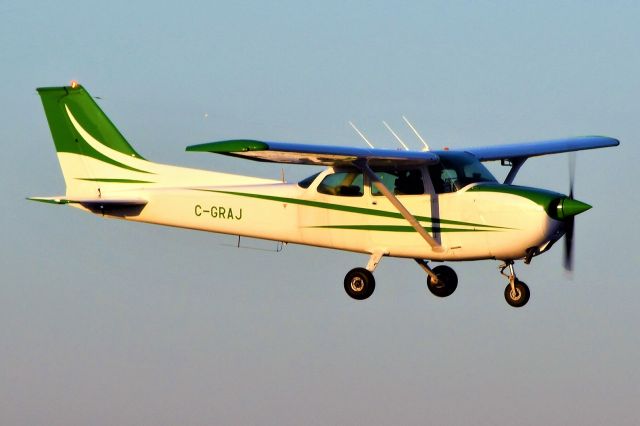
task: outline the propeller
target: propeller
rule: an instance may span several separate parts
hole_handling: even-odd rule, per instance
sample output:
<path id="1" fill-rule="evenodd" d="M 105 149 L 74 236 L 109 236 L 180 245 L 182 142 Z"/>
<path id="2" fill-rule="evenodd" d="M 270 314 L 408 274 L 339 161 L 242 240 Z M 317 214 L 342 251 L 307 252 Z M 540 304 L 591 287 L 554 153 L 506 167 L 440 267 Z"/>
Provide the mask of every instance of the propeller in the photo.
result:
<path id="1" fill-rule="evenodd" d="M 571 272 L 573 271 L 573 255 L 574 241 L 575 215 L 572 215 L 565 219 L 565 235 L 564 258 L 564 267 L 566 271 Z M 574 201 L 574 184 L 575 178 L 576 158 L 575 151 L 569 154 L 569 199 Z"/>

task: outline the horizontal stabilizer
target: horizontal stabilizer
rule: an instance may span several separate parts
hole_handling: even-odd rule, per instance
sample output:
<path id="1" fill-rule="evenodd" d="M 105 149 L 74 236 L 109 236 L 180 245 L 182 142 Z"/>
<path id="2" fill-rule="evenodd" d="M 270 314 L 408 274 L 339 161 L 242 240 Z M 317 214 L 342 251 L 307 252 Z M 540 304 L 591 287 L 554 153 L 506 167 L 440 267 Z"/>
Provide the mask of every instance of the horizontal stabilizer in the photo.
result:
<path id="1" fill-rule="evenodd" d="M 137 216 L 148 202 L 142 199 L 116 199 L 94 198 L 77 198 L 71 199 L 59 196 L 60 197 L 29 197 L 28 200 L 54 204 L 78 204 L 95 213 L 117 216 Z"/>
<path id="2" fill-rule="evenodd" d="M 213 142 L 186 147 L 186 151 L 197 152 L 209 152 L 267 162 L 331 166 L 350 164 L 357 160 L 367 160 L 369 164 L 437 164 L 440 158 L 434 153 L 420 151 L 403 151 L 387 149 L 364 148 L 322 145 L 314 145 L 280 142 L 270 142 L 251 140 L 229 140 L 227 141 Z"/>

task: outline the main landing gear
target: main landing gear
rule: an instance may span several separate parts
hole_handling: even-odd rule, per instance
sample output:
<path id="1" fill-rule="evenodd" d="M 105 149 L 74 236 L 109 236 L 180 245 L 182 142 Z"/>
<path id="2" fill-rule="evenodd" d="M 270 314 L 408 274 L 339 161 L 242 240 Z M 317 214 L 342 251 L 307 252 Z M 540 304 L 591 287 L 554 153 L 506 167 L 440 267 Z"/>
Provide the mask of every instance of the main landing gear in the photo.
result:
<path id="1" fill-rule="evenodd" d="M 354 299 L 359 300 L 363 300 L 372 295 L 375 289 L 375 279 L 371 271 L 364 268 L 354 268 L 347 273 L 344 280 L 344 288 L 348 295 Z"/>
<path id="2" fill-rule="evenodd" d="M 355 300 L 364 300 L 371 296 L 375 289 L 375 280 L 373 273 L 383 254 L 379 253 L 373 253 L 366 268 L 354 268 L 347 273 L 344 280 L 344 287 L 347 294 Z M 430 268 L 427 261 L 422 259 L 414 259 L 427 275 L 427 287 L 432 294 L 442 298 L 450 296 L 457 289 L 458 278 L 454 270 L 448 266 L 442 265 Z M 501 274 L 509 280 L 509 284 L 505 288 L 504 295 L 508 304 L 513 307 L 522 307 L 527 303 L 530 297 L 529 287 L 523 282 L 517 279 L 513 266 L 514 262 L 509 260 L 504 262 L 499 268 Z M 508 269 L 508 273 L 504 272 Z"/>
<path id="3" fill-rule="evenodd" d="M 373 273 L 384 253 L 380 252 L 374 252 L 371 256 L 366 268 L 354 268 L 347 273 L 344 280 L 344 287 L 347 294 L 354 299 L 358 300 L 362 300 L 366 299 L 372 295 L 375 289 L 375 280 Z"/>
<path id="4" fill-rule="evenodd" d="M 448 297 L 456 290 L 458 282 L 457 275 L 453 269 L 444 265 L 437 266 L 432 269 L 429 267 L 427 261 L 422 259 L 414 259 L 418 264 L 427 274 L 427 286 L 431 293 L 438 297 Z"/>

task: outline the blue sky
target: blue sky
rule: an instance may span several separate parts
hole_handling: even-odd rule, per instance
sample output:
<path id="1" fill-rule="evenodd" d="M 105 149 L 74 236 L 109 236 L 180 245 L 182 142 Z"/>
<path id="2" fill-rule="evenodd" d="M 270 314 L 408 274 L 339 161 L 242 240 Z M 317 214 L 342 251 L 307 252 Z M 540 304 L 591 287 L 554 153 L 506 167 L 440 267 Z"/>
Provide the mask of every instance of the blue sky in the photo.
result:
<path id="1" fill-rule="evenodd" d="M 171 6 L 150 2 L 0 2 L 3 89 L 0 139 L 3 143 L 0 258 L 0 424 L 425 424 L 637 424 L 640 391 L 637 283 L 638 197 L 632 186 L 638 181 L 640 69 L 640 7 L 637 2 L 403 2 L 183 2 Z M 517 271 L 532 289 L 532 301 L 521 311 L 507 307 L 502 295 L 504 284 L 493 261 L 454 264 L 461 282 L 454 296 L 440 301 L 427 292 L 424 273 L 410 260 L 384 259 L 376 271 L 377 291 L 368 301 L 357 303 L 345 296 L 341 280 L 348 269 L 366 264 L 366 256 L 290 245 L 281 253 L 233 249 L 231 237 L 99 219 L 75 210 L 27 202 L 25 196 L 62 194 L 65 188 L 35 86 L 67 84 L 73 78 L 84 84 L 139 152 L 157 161 L 278 178 L 280 167 L 183 151 L 186 145 L 235 137 L 363 146 L 346 122 L 353 119 L 378 146 L 395 146 L 380 120 L 386 120 L 408 140 L 415 140 L 400 121 L 405 113 L 435 148 L 472 146 L 598 133 L 621 139 L 621 147 L 578 154 L 576 196 L 595 207 L 577 219 L 576 270 L 571 280 L 562 272 L 560 246 Z M 528 161 L 515 182 L 566 192 L 568 184 L 566 155 Z M 290 181 L 311 174 L 313 169 L 291 166 L 284 171 Z"/>

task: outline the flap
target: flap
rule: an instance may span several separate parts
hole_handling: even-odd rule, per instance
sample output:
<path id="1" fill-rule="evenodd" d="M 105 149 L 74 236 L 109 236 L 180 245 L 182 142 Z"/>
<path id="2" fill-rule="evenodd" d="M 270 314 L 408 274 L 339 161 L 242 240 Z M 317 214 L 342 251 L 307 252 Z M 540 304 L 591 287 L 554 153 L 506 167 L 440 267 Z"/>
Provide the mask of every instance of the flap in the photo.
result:
<path id="1" fill-rule="evenodd" d="M 186 147 L 186 151 L 197 152 L 209 152 L 267 162 L 332 166 L 350 164 L 359 159 L 365 159 L 371 165 L 384 164 L 436 164 L 440 159 L 435 153 L 424 151 L 408 151 L 385 149 L 377 149 L 322 145 L 313 145 L 279 142 L 269 142 L 253 140 L 229 140 L 227 141 L 213 142 Z"/>

